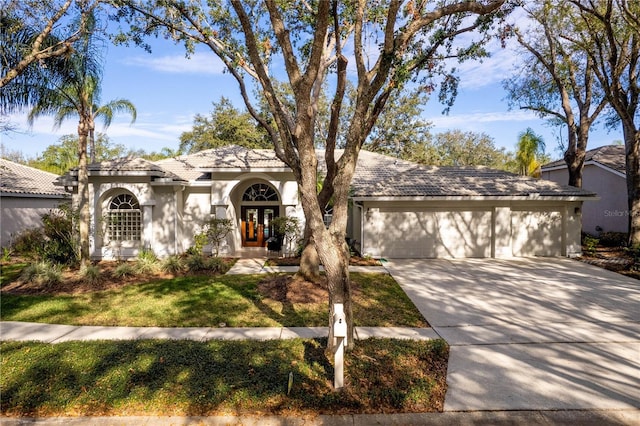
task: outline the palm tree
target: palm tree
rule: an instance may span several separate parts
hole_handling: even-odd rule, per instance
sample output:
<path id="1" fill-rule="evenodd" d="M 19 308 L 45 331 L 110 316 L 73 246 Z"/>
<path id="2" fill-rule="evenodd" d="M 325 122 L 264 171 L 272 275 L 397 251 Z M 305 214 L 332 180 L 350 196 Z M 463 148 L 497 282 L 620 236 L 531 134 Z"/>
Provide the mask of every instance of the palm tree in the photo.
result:
<path id="1" fill-rule="evenodd" d="M 87 151 L 88 141 L 93 134 L 95 127 L 95 118 L 99 116 L 103 117 L 106 125 L 110 124 L 114 112 L 120 110 L 130 110 L 135 120 L 135 109 L 129 101 L 117 100 L 100 107 L 96 107 L 100 98 L 100 87 L 102 68 L 100 60 L 101 54 L 95 32 L 95 17 L 89 20 L 92 30 L 75 45 L 73 53 L 66 62 L 62 83 L 51 82 L 44 92 L 35 103 L 28 116 L 28 121 L 31 125 L 35 119 L 43 115 L 55 115 L 54 125 L 59 127 L 64 119 L 78 115 L 78 174 L 80 257 L 81 262 L 85 263 L 89 261 L 89 223 L 90 219 L 87 159 Z"/>
<path id="2" fill-rule="evenodd" d="M 527 128 L 524 132 L 520 133 L 518 142 L 516 146 L 516 159 L 520 175 L 529 176 L 540 177 L 540 159 L 544 156 L 545 146 L 543 138 L 535 133 L 531 128 Z"/>
<path id="3" fill-rule="evenodd" d="M 88 137 L 90 162 L 95 162 L 96 149 L 95 146 L 95 121 L 99 118 L 103 120 L 104 129 L 108 128 L 111 124 L 114 115 L 120 112 L 125 112 L 130 114 L 132 118 L 131 123 L 135 122 L 137 115 L 136 109 L 132 102 L 126 99 L 117 99 L 100 106 L 96 103 L 100 102 L 96 93 L 100 88 L 96 87 L 93 93 L 89 93 L 89 96 L 92 100 L 89 112 L 90 119 L 89 124 L 89 132 Z M 61 105 L 56 113 L 54 121 L 54 127 L 59 128 L 63 121 L 68 118 L 77 114 L 76 104 L 66 102 Z"/>

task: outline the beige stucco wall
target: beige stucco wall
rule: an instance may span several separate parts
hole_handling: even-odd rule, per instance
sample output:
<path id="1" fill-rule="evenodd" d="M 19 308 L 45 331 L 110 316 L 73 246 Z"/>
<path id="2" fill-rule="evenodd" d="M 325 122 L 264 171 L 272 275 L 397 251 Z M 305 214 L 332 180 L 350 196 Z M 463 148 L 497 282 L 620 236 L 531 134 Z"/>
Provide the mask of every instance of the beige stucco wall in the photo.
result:
<path id="1" fill-rule="evenodd" d="M 522 256 L 574 256 L 580 253 L 580 202 L 564 202 L 466 201 L 414 202 L 396 203 L 388 202 L 363 202 L 362 252 L 375 257 L 420 258 L 501 257 Z"/>
<path id="2" fill-rule="evenodd" d="M 628 232 L 628 208 L 626 184 L 626 178 L 611 171 L 591 164 L 584 167 L 583 176 L 583 188 L 598 194 L 599 200 L 595 201 L 586 201 L 583 206 L 582 223 L 583 231 L 595 235 L 599 234 L 598 227 L 605 232 Z M 568 179 L 567 168 L 543 172 L 543 178 L 567 185 Z"/>
<path id="3" fill-rule="evenodd" d="M 59 206 L 59 204 L 66 200 L 58 198 L 24 197 L 6 196 L 0 197 L 0 247 L 8 247 L 12 241 L 12 237 L 29 228 L 42 227 L 42 215 Z"/>

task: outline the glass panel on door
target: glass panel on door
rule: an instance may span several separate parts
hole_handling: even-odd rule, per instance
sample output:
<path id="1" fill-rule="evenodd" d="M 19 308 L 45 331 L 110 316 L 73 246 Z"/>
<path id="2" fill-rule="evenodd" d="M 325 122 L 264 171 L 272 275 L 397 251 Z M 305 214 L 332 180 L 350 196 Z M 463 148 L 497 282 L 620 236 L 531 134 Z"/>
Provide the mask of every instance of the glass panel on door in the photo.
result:
<path id="1" fill-rule="evenodd" d="M 245 241 L 257 241 L 258 237 L 258 208 L 246 208 L 245 215 L 244 219 L 246 223 L 245 233 Z"/>
<path id="2" fill-rule="evenodd" d="M 271 237 L 273 235 L 271 223 L 272 220 L 275 216 L 275 209 L 271 208 L 265 208 L 264 211 L 263 215 L 264 227 L 264 239 L 265 241 Z"/>

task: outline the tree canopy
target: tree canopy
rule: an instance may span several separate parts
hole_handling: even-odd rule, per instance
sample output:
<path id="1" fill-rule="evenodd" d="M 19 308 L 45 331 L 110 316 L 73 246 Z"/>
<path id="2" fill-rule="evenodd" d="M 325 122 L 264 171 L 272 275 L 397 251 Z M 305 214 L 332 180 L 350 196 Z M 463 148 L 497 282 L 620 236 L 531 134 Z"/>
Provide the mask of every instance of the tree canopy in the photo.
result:
<path id="1" fill-rule="evenodd" d="M 180 137 L 180 145 L 178 151 L 187 154 L 218 147 L 233 144 L 250 148 L 271 148 L 272 144 L 268 139 L 266 133 L 249 113 L 240 111 L 232 105 L 228 98 L 222 97 L 219 101 L 213 103 L 213 110 L 208 117 L 199 114 L 195 116 L 192 130 L 182 133 Z"/>

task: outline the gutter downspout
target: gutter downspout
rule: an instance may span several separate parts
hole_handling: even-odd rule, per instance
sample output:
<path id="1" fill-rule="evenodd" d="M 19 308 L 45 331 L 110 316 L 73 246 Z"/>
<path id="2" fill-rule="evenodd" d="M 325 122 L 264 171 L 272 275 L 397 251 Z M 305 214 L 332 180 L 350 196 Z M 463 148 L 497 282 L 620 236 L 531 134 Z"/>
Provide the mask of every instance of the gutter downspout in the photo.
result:
<path id="1" fill-rule="evenodd" d="M 174 255 L 178 255 L 178 239 L 180 236 L 178 225 L 178 194 L 184 192 L 185 188 L 185 184 L 177 187 L 178 188 L 175 192 L 174 199 L 174 205 L 175 203 L 174 210 Z"/>

